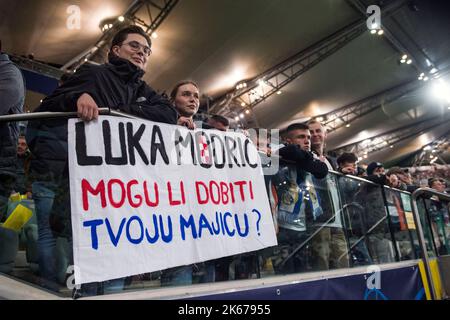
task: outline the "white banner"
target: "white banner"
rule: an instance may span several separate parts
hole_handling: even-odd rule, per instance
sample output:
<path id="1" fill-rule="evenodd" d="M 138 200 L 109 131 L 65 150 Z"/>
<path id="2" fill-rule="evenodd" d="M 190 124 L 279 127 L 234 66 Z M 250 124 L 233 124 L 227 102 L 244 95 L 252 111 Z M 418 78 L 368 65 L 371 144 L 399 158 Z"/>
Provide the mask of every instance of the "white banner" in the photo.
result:
<path id="1" fill-rule="evenodd" d="M 68 129 L 71 207 L 75 272 L 75 284 L 103 281 L 195 263 L 226 256 L 257 250 L 278 244 L 276 238 L 259 157 L 255 146 L 241 133 L 225 133 L 214 130 L 188 130 L 183 127 L 139 120 L 102 116 L 97 121 L 85 123 L 75 119 L 69 120 Z"/>

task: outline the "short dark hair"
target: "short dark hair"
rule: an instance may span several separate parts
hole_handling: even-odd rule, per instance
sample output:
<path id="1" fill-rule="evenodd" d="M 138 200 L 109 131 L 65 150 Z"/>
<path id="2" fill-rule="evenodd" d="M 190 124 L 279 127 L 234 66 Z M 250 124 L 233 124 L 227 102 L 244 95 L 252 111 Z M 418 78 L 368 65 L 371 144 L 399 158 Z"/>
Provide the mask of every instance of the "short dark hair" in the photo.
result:
<path id="1" fill-rule="evenodd" d="M 142 28 L 138 26 L 133 25 L 124 28 L 117 32 L 114 36 L 111 43 L 110 50 L 108 54 L 108 59 L 115 56 L 115 55 L 112 50 L 113 47 L 117 45 L 121 45 L 125 40 L 128 36 L 128 34 L 138 34 L 144 37 L 146 40 L 150 48 L 152 45 L 151 39 L 150 37 Z"/>
<path id="2" fill-rule="evenodd" d="M 208 119 L 211 119 L 224 125 L 225 126 L 229 126 L 230 124 L 229 120 L 225 117 L 220 115 L 215 114 L 213 115 Z"/>
<path id="3" fill-rule="evenodd" d="M 286 130 L 286 134 L 288 134 L 292 131 L 297 130 L 308 130 L 309 132 L 309 126 L 303 123 L 294 123 L 290 125 L 289 125 Z"/>
<path id="4" fill-rule="evenodd" d="M 196 82 L 195 82 L 191 80 L 184 80 L 177 83 L 172 90 L 170 94 L 170 98 L 173 102 L 174 101 L 178 91 L 179 87 L 184 86 L 182 85 L 190 84 L 194 85 L 198 90 L 199 88 L 199 87 Z"/>
<path id="5" fill-rule="evenodd" d="M 354 153 L 350 153 L 346 152 L 342 154 L 336 160 L 339 166 L 343 165 L 345 163 L 355 163 L 359 160 L 358 159 Z"/>

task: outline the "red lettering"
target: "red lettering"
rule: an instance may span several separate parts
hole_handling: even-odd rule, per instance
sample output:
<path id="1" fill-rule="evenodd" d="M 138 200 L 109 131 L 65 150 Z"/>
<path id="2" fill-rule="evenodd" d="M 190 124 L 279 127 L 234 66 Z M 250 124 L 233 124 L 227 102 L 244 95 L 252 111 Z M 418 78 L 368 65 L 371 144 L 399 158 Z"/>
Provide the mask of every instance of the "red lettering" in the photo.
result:
<path id="1" fill-rule="evenodd" d="M 169 204 L 172 206 L 180 205 L 181 203 L 181 201 L 179 200 L 173 200 L 173 196 L 171 184 L 170 182 L 167 182 L 168 191 L 169 195 Z"/>
<path id="2" fill-rule="evenodd" d="M 186 204 L 185 193 L 184 188 L 184 184 L 182 180 L 180 183 L 181 194 L 182 200 L 182 204 Z"/>
<path id="3" fill-rule="evenodd" d="M 246 183 L 246 181 L 237 181 L 233 183 L 238 186 L 239 186 L 239 189 L 242 201 L 245 201 L 244 191 L 243 187 Z"/>
<path id="4" fill-rule="evenodd" d="M 198 181 L 196 181 L 196 188 L 197 200 L 199 204 L 206 204 L 209 200 L 208 189 L 205 183 Z M 202 186 L 204 191 L 205 191 L 204 193 L 206 197 L 202 199 L 201 197 L 200 190 L 199 186 Z"/>
<path id="5" fill-rule="evenodd" d="M 106 207 L 105 186 L 104 181 L 102 180 L 101 179 L 95 188 L 96 189 L 92 188 L 92 187 L 86 179 L 82 179 L 81 185 L 82 193 L 83 211 L 89 211 L 88 192 L 94 195 L 96 195 L 100 194 L 100 196 L 102 208 Z"/>
<path id="6" fill-rule="evenodd" d="M 111 205 L 116 208 L 120 208 L 124 204 L 126 196 L 126 192 L 124 184 L 121 180 L 117 179 L 111 179 L 108 183 L 108 195 Z M 120 186 L 121 190 L 121 197 L 119 201 L 117 202 L 116 203 L 113 197 L 113 192 L 112 190 L 113 184 L 117 184 Z"/>
<path id="7" fill-rule="evenodd" d="M 215 204 L 219 204 L 221 199 L 220 194 L 220 189 L 218 184 L 214 181 L 210 181 L 209 188 L 210 186 L 210 191 L 209 189 L 211 201 Z M 214 196 L 213 186 L 215 186 L 217 198 L 217 200 Z"/>
<path id="8" fill-rule="evenodd" d="M 254 198 L 252 185 L 252 183 L 250 180 L 249 183 L 250 196 L 253 201 Z"/>
<path id="9" fill-rule="evenodd" d="M 231 200 L 233 204 L 235 203 L 234 190 L 233 183 L 229 183 L 230 189 Z"/>
<path id="10" fill-rule="evenodd" d="M 136 180 L 132 180 L 127 183 L 127 195 L 128 201 L 133 208 L 137 208 L 138 207 L 142 204 L 142 200 L 143 200 L 141 195 L 136 195 L 135 194 L 134 199 L 138 200 L 138 202 L 133 202 L 133 199 L 131 195 L 131 187 L 134 185 L 138 184 L 138 181 Z"/>
<path id="11" fill-rule="evenodd" d="M 159 197 L 158 186 L 156 182 L 155 181 L 154 185 L 155 200 L 151 202 L 149 195 L 147 183 L 147 181 L 144 181 L 144 193 L 146 204 L 151 207 L 154 207 L 158 206 L 159 202 Z"/>
<path id="12" fill-rule="evenodd" d="M 223 182 L 220 182 L 221 192 L 222 200 L 223 204 L 227 205 L 229 201 L 229 197 L 228 195 L 229 189 L 227 183 Z"/>

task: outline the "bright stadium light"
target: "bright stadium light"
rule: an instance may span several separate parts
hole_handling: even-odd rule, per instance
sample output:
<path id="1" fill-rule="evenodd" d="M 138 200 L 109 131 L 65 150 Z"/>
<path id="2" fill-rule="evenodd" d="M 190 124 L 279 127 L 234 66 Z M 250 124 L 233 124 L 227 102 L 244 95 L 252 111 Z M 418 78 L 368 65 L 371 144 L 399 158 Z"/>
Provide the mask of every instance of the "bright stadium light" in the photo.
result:
<path id="1" fill-rule="evenodd" d="M 433 85 L 432 90 L 433 95 L 440 100 L 442 100 L 450 103 L 450 88 L 446 82 L 445 82 L 441 79 L 437 80 Z"/>

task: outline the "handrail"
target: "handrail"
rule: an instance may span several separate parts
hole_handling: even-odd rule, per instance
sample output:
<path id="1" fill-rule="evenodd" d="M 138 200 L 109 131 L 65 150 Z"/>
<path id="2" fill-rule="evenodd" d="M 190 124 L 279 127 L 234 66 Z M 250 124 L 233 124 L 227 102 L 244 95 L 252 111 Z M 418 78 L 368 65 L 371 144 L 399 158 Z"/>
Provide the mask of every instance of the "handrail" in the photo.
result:
<path id="1" fill-rule="evenodd" d="M 417 228 L 419 244 L 421 249 L 422 257 L 424 264 L 427 280 L 430 286 L 430 293 L 433 300 L 435 300 L 437 295 L 435 290 L 436 289 L 432 281 L 432 277 L 431 270 L 429 266 L 429 258 L 426 246 L 425 241 L 423 230 L 421 223 L 417 204 L 417 200 L 420 196 L 425 195 L 432 195 L 438 196 L 439 199 L 450 201 L 450 195 L 438 192 L 433 189 L 429 188 L 419 188 L 412 193 L 411 202 L 415 223 Z"/>
<path id="2" fill-rule="evenodd" d="M 34 112 L 30 113 L 16 114 L 4 115 L 0 116 L 0 123 L 5 122 L 25 121 L 32 120 L 45 119 L 68 118 L 78 118 L 77 112 Z M 125 113 L 115 110 L 108 108 L 98 108 L 99 115 L 109 115 L 116 116 L 125 117 L 133 119 L 141 119 L 141 118 Z"/>

